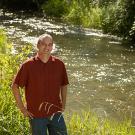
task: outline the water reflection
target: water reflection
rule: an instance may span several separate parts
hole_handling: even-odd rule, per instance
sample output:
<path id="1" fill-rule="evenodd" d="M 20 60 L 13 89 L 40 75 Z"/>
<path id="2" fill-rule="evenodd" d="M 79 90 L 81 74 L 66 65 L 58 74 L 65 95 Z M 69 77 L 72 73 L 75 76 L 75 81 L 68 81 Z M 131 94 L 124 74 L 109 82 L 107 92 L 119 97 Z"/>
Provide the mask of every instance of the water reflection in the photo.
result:
<path id="1" fill-rule="evenodd" d="M 25 17 L 19 18 L 19 16 L 7 13 L 5 18 L 1 19 L 0 26 L 6 29 L 9 35 L 11 41 L 13 41 L 15 46 L 20 46 L 21 43 L 23 45 L 27 42 L 31 43 L 35 45 L 38 36 L 45 32 L 51 33 L 53 35 L 55 43 L 55 47 L 54 54 L 64 60 L 68 71 L 70 83 L 69 89 L 68 93 L 69 93 L 67 105 L 67 111 L 71 112 L 74 111 L 79 111 L 82 109 L 88 109 L 90 108 L 102 116 L 106 116 L 115 118 L 119 119 L 122 114 L 133 118 L 135 117 L 135 80 L 135 63 L 134 61 L 135 55 L 133 46 L 127 48 L 121 44 L 120 40 L 119 40 L 112 36 L 102 34 L 100 31 L 91 30 L 87 29 L 82 29 L 75 27 L 68 26 L 62 23 L 56 23 L 55 21 L 37 17 Z"/>

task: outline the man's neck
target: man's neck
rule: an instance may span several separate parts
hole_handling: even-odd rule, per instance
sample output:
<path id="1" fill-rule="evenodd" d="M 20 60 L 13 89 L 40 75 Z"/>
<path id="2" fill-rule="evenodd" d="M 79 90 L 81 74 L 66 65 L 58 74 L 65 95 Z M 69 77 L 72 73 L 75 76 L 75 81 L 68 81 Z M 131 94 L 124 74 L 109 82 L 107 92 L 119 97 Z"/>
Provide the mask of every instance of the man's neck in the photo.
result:
<path id="1" fill-rule="evenodd" d="M 42 54 L 38 52 L 37 55 L 40 59 L 42 62 L 46 63 L 49 59 L 51 55 L 52 54 Z"/>

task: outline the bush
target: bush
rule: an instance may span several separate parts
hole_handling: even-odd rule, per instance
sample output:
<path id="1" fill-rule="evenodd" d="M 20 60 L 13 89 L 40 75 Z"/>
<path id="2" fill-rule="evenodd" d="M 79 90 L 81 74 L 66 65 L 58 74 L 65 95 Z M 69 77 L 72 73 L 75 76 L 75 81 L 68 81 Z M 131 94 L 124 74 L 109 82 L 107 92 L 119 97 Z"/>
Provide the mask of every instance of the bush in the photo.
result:
<path id="1" fill-rule="evenodd" d="M 3 54 L 8 54 L 10 52 L 11 46 L 11 44 L 10 46 L 7 40 L 7 36 L 6 36 L 4 31 L 0 29 L 0 53 Z"/>
<path id="2" fill-rule="evenodd" d="M 67 10 L 68 5 L 67 7 L 67 2 L 64 0 L 50 0 L 45 2 L 44 2 L 41 7 L 43 11 L 44 11 L 46 15 L 50 16 L 61 17 L 65 14 L 66 14 L 66 13 L 68 9 Z"/>
<path id="3" fill-rule="evenodd" d="M 133 42 L 135 46 L 135 20 L 134 22 L 131 29 L 129 33 L 129 40 Z"/>
<path id="4" fill-rule="evenodd" d="M 23 118 L 23 117 L 18 111 L 15 104 L 13 95 L 12 94 L 11 89 L 10 87 L 12 82 L 13 76 L 16 73 L 19 66 L 22 61 L 24 61 L 25 58 L 26 60 L 29 53 L 30 53 L 31 47 L 29 46 L 22 48 L 22 52 L 20 52 L 17 54 L 13 54 L 12 51 L 12 46 L 8 41 L 6 36 L 2 29 L 1 31 L 0 29 L 0 135 L 21 135 L 28 134 L 29 130 L 25 128 L 28 127 L 28 121 Z"/>
<path id="5" fill-rule="evenodd" d="M 97 6 L 94 7 L 93 8 L 94 4 L 91 5 L 88 1 L 88 0 L 78 2 L 78 1 L 75 0 L 71 3 L 70 4 L 69 12 L 68 14 L 65 18 L 66 21 L 76 25 L 82 25 L 83 27 L 98 28 L 98 29 L 101 28 L 101 22 L 100 17 L 101 19 L 101 13 L 102 13 L 100 8 Z"/>
<path id="6" fill-rule="evenodd" d="M 105 33 L 111 32 L 109 33 L 113 34 L 123 37 L 124 39 L 128 39 L 129 35 L 129 31 L 130 32 L 133 25 L 135 13 L 135 4 L 134 0 L 116 0 L 118 1 L 113 4 L 107 7 L 104 7 L 102 18 L 102 28 Z"/>
<path id="7" fill-rule="evenodd" d="M 81 25 L 82 23 L 83 14 L 82 9 L 78 2 L 75 1 L 74 0 L 70 6 L 68 15 L 65 17 L 65 19 L 68 23 L 68 21 L 71 22 L 76 25 Z"/>
<path id="8" fill-rule="evenodd" d="M 115 28 L 114 25 L 115 27 L 116 17 L 115 19 L 115 14 L 116 8 L 114 4 L 112 5 L 110 5 L 106 7 L 106 6 L 102 8 L 101 23 L 102 28 L 104 33 L 110 33 L 108 32 L 112 33 L 113 33 L 113 32 Z"/>

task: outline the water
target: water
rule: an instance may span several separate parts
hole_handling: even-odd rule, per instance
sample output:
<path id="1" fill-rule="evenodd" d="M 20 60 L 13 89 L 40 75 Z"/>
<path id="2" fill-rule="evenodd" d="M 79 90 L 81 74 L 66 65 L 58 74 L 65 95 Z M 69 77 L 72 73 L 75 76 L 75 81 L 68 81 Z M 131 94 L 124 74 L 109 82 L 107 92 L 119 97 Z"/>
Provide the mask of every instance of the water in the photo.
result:
<path id="1" fill-rule="evenodd" d="M 85 111 L 90 109 L 97 113 L 99 116 L 103 116 L 120 120 L 125 116 L 130 117 L 134 122 L 135 116 L 135 60 L 135 51 L 133 46 L 131 45 L 128 47 L 121 44 L 120 39 L 113 36 L 105 35 L 100 31 L 93 30 L 80 28 L 79 27 L 69 26 L 63 23 L 55 21 L 51 19 L 47 19 L 44 17 L 37 17 L 27 14 L 23 14 L 23 12 L 16 14 L 6 12 L 4 17 L 1 9 L 0 18 L 0 27 L 4 28 L 7 32 L 10 40 L 12 41 L 17 53 L 17 48 L 21 47 L 27 43 L 32 43 L 35 48 L 36 41 L 38 36 L 46 32 L 52 34 L 54 38 L 55 44 L 54 55 L 58 56 L 64 61 L 66 65 L 70 83 L 68 91 L 67 106 L 66 112 L 79 112 L 84 109 Z"/>

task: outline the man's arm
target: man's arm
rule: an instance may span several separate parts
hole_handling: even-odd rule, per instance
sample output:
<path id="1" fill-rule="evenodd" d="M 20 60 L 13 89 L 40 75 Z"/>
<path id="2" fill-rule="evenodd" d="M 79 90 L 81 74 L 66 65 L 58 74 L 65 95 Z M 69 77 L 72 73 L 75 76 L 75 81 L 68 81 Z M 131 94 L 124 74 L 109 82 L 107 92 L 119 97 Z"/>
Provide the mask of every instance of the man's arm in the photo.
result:
<path id="1" fill-rule="evenodd" d="M 16 102 L 18 107 L 25 117 L 29 117 L 28 116 L 32 118 L 32 114 L 28 111 L 27 110 L 24 105 L 22 101 L 21 95 L 19 89 L 19 88 L 17 84 L 13 84 L 12 87 L 12 91 Z"/>
<path id="2" fill-rule="evenodd" d="M 66 110 L 65 109 L 66 102 L 67 92 L 67 85 L 61 87 L 61 92 L 62 104 L 62 111 Z"/>

